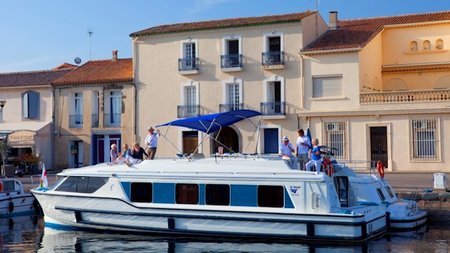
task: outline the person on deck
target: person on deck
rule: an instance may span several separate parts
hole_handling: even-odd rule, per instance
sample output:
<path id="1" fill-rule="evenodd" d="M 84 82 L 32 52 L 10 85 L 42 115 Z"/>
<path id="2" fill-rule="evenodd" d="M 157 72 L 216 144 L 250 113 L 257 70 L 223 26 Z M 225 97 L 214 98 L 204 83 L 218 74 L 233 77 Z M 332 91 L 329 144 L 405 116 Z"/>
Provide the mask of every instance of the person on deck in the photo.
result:
<path id="1" fill-rule="evenodd" d="M 140 147 L 139 143 L 133 143 L 133 144 L 130 156 L 132 157 L 129 159 L 131 164 L 139 163 L 144 159 L 144 155 L 148 156 L 144 149 L 141 147 Z"/>
<path id="2" fill-rule="evenodd" d="M 279 147 L 279 155 L 291 169 L 296 169 L 296 163 L 295 158 L 293 154 L 294 151 L 295 153 L 295 150 L 292 144 L 288 142 L 290 141 L 289 140 L 287 136 L 285 136 L 282 138 L 282 142 Z"/>
<path id="3" fill-rule="evenodd" d="M 311 159 L 306 165 L 306 170 L 308 171 L 312 171 L 312 166 L 315 166 L 316 170 L 316 174 L 320 174 L 318 173 L 321 172 L 321 166 L 322 164 L 320 147 L 318 146 L 319 142 L 317 138 L 313 138 L 312 143 L 313 147 L 311 155 Z"/>
<path id="4" fill-rule="evenodd" d="M 154 128 L 150 126 L 148 129 L 148 134 L 145 139 L 146 151 L 145 149 L 147 155 L 147 159 L 153 160 L 155 156 L 157 149 L 159 134 L 159 130 L 156 130 L 156 133 Z"/>
<path id="5" fill-rule="evenodd" d="M 303 129 L 299 129 L 297 132 L 299 136 L 298 137 L 297 139 L 296 156 L 298 160 L 300 170 L 305 170 L 306 163 L 309 161 L 308 154 L 310 146 L 311 148 L 311 143 L 309 139 L 305 134 Z"/>

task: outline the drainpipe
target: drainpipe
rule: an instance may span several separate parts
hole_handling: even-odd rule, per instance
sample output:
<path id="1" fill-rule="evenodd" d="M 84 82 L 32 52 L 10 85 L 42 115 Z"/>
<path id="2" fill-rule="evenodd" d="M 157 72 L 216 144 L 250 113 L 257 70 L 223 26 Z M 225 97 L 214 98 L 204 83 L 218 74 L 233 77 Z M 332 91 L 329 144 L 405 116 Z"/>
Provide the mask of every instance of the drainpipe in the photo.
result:
<path id="1" fill-rule="evenodd" d="M 138 94 L 136 82 L 136 70 L 135 72 L 137 57 L 137 44 L 138 38 L 137 36 L 134 38 L 132 38 L 133 45 L 132 48 L 133 52 L 132 53 L 133 57 L 132 58 L 133 81 L 132 81 L 134 96 L 134 105 L 132 106 L 133 114 L 132 112 L 133 117 L 132 121 L 134 125 L 133 128 L 133 142 L 138 142 L 137 138 L 138 134 L 137 135 L 138 129 L 138 121 L 137 123 L 138 115 L 138 110 L 137 108 L 139 100 L 138 98 Z"/>
<path id="2" fill-rule="evenodd" d="M 55 114 L 55 107 L 56 109 L 55 102 L 55 89 L 52 85 L 51 87 L 52 101 L 52 116 L 51 135 L 51 148 L 50 146 L 51 154 L 51 163 L 50 168 L 53 169 L 54 169 L 55 163 L 55 134 L 56 128 L 55 123 L 56 125 Z"/>

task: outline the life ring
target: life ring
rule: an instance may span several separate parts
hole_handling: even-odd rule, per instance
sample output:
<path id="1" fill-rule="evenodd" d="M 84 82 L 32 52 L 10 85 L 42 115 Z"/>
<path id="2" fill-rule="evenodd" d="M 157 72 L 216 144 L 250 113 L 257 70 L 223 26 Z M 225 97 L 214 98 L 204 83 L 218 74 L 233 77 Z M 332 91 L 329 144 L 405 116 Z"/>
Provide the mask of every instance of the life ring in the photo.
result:
<path id="1" fill-rule="evenodd" d="M 323 163 L 326 174 L 331 177 L 334 173 L 334 166 L 330 159 L 326 158 L 324 158 Z"/>
<path id="2" fill-rule="evenodd" d="M 384 178 L 385 173 L 384 170 L 385 168 L 382 162 L 381 161 L 377 161 L 377 163 L 376 167 L 379 174 L 381 178 Z"/>

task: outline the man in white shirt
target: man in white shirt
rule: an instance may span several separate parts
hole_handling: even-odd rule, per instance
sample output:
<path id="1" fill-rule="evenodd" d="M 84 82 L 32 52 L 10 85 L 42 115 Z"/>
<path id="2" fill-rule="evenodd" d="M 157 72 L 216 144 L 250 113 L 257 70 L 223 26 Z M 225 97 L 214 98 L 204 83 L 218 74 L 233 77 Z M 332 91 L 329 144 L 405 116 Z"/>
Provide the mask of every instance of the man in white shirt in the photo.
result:
<path id="1" fill-rule="evenodd" d="M 156 133 L 154 128 L 150 126 L 148 129 L 148 134 L 145 139 L 146 150 L 145 150 L 148 155 L 147 159 L 152 160 L 154 159 L 156 153 L 158 142 L 159 135 L 159 131 L 158 129 Z"/>
<path id="2" fill-rule="evenodd" d="M 308 154 L 309 150 L 311 146 L 311 142 L 307 136 L 305 136 L 304 131 L 303 129 L 299 129 L 297 132 L 299 136 L 298 136 L 297 140 L 296 157 L 298 158 L 299 166 L 300 170 L 305 170 L 306 163 L 309 161 Z"/>
<path id="3" fill-rule="evenodd" d="M 279 147 L 279 154 L 281 157 L 285 162 L 291 169 L 296 169 L 296 165 L 295 158 L 292 153 L 296 151 L 291 143 L 289 143 L 289 139 L 285 135 L 282 139 L 282 142 Z"/>

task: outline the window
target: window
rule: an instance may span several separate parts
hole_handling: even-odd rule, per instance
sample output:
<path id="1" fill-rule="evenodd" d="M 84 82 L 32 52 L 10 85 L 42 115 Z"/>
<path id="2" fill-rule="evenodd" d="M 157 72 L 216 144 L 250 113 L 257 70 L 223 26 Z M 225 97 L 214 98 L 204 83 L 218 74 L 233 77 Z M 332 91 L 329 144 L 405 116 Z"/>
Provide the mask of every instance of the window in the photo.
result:
<path id="1" fill-rule="evenodd" d="M 343 92 L 342 91 L 343 87 L 342 82 L 342 76 L 330 76 L 328 77 L 313 77 L 313 98 L 332 97 L 339 97 L 343 96 Z"/>
<path id="2" fill-rule="evenodd" d="M 410 51 L 415 52 L 418 50 L 418 45 L 416 41 L 411 41 L 410 44 Z"/>
<path id="3" fill-rule="evenodd" d="M 261 102 L 261 112 L 265 115 L 285 115 L 286 108 L 285 99 L 284 77 L 274 76 L 264 81 L 264 92 L 265 102 Z"/>
<path id="4" fill-rule="evenodd" d="M 199 198 L 198 185 L 196 184 L 177 184 L 176 187 L 176 203 L 179 204 L 198 204 Z"/>
<path id="5" fill-rule="evenodd" d="M 412 155 L 413 159 L 422 160 L 439 160 L 438 151 L 439 135 L 437 131 L 438 121 L 437 119 L 415 119 L 411 121 L 412 133 L 412 149 L 413 153 Z"/>
<path id="6" fill-rule="evenodd" d="M 131 185 L 131 199 L 129 199 L 133 202 L 140 202 L 151 203 L 152 201 L 152 185 L 153 184 L 149 183 L 132 182 Z"/>
<path id="7" fill-rule="evenodd" d="M 324 122 L 324 130 L 325 136 L 322 144 L 332 148 L 334 155 L 337 159 L 347 159 L 346 144 L 346 137 L 347 131 L 346 122 Z"/>
<path id="8" fill-rule="evenodd" d="M 83 124 L 83 96 L 81 92 L 77 92 L 73 94 L 71 108 L 71 113 L 69 116 L 69 121 L 70 127 L 81 127 Z"/>
<path id="9" fill-rule="evenodd" d="M 281 33 L 271 32 L 273 33 L 268 34 L 264 36 L 264 47 L 265 51 L 262 54 L 262 66 L 279 65 L 283 65 L 284 63 L 284 57 L 283 46 L 284 48 L 283 41 L 283 37 Z"/>
<path id="10" fill-rule="evenodd" d="M 183 104 L 178 106 L 178 117 L 187 117 L 198 116 L 200 112 L 200 109 L 198 101 L 198 83 L 196 82 L 189 82 L 189 83 L 182 85 L 182 89 L 181 91 L 182 95 L 181 99 Z"/>
<path id="11" fill-rule="evenodd" d="M 39 118 L 39 114 L 40 106 L 39 108 L 40 102 L 40 96 L 38 92 L 32 91 L 28 91 L 22 94 L 22 104 L 23 118 L 28 119 L 37 119 Z"/>
<path id="12" fill-rule="evenodd" d="M 240 79 L 232 78 L 231 80 L 225 81 L 223 83 L 223 93 L 224 91 L 223 100 L 224 104 L 220 104 L 220 111 L 223 112 L 231 111 L 236 110 L 243 109 L 242 96 L 242 80 Z"/>
<path id="13" fill-rule="evenodd" d="M 105 126 L 120 126 L 121 122 L 122 104 L 122 95 L 121 91 L 110 91 L 109 94 L 109 104 L 108 108 L 109 114 L 105 114 Z"/>
<path id="14" fill-rule="evenodd" d="M 381 189 L 379 188 L 376 189 L 376 190 L 381 201 L 385 201 L 385 197 Z"/>
<path id="15" fill-rule="evenodd" d="M 444 49 L 444 41 L 442 39 L 438 39 L 437 41 L 436 39 L 436 49 L 440 50 L 443 49 Z"/>
<path id="16" fill-rule="evenodd" d="M 349 205 L 349 182 L 348 177 L 344 176 L 335 176 L 334 179 L 334 183 L 336 190 L 341 206 L 342 207 L 348 207 Z"/>
<path id="17" fill-rule="evenodd" d="M 91 120 L 92 127 L 99 127 L 99 103 L 99 91 L 93 91 L 92 94 L 92 101 L 91 105 L 92 115 L 92 122 Z"/>
<path id="18" fill-rule="evenodd" d="M 226 206 L 230 204 L 230 186 L 228 185 L 221 185 L 207 184 L 206 187 L 206 204 L 209 205 L 224 205 Z"/>
<path id="19" fill-rule="evenodd" d="M 395 196 L 392 190 L 389 186 L 387 186 L 385 187 L 388 193 L 391 198 L 395 198 L 393 197 Z"/>
<path id="20" fill-rule="evenodd" d="M 182 57 L 179 61 L 179 71 L 187 71 L 198 70 L 198 62 L 197 49 L 197 45 L 196 41 L 190 40 L 186 41 L 182 41 Z"/>
<path id="21" fill-rule="evenodd" d="M 223 54 L 221 57 L 221 67 L 224 68 L 238 68 L 242 67 L 242 62 L 240 40 L 240 36 L 236 36 L 232 35 L 234 36 L 228 36 L 224 38 L 223 47 Z"/>
<path id="22" fill-rule="evenodd" d="M 284 206 L 284 188 L 281 186 L 267 186 L 262 185 L 258 186 L 258 206 L 261 207 L 279 207 L 279 208 Z"/>
<path id="23" fill-rule="evenodd" d="M 92 193 L 96 191 L 108 182 L 108 178 L 100 177 L 79 177 L 73 176 L 75 177 L 69 177 L 55 190 L 58 191 L 71 192 L 88 193 Z"/>
<path id="24" fill-rule="evenodd" d="M 429 40 L 425 40 L 423 43 L 423 49 L 424 51 L 428 51 L 431 50 L 431 42 Z"/>

